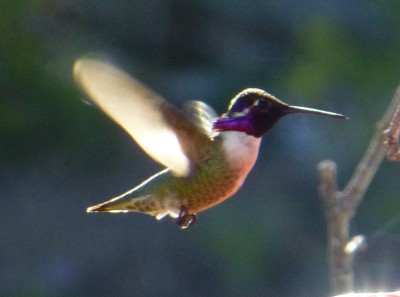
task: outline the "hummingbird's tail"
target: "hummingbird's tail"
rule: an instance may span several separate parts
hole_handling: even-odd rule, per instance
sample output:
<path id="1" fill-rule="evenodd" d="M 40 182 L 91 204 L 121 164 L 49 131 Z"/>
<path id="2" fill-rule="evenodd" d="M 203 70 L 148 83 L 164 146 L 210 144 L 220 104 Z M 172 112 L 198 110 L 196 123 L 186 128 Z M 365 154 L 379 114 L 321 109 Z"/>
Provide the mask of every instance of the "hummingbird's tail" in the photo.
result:
<path id="1" fill-rule="evenodd" d="M 86 211 L 89 213 L 98 212 L 119 213 L 136 212 L 148 214 L 154 216 L 159 220 L 170 212 L 161 208 L 159 202 L 151 196 L 144 196 L 136 198 L 128 198 L 124 195 L 112 199 L 103 203 L 94 206 L 88 207 Z"/>
<path id="2" fill-rule="evenodd" d="M 87 213 L 96 212 L 111 212 L 115 213 L 124 212 L 145 212 L 143 213 L 151 212 L 155 207 L 155 203 L 149 200 L 150 196 L 147 196 L 135 198 L 128 197 L 124 195 L 114 198 L 110 200 L 94 206 L 87 208 Z"/>
<path id="3" fill-rule="evenodd" d="M 116 212 L 114 213 L 122 212 L 126 212 L 131 211 L 133 210 L 124 209 L 127 207 L 123 207 L 114 205 L 108 201 L 92 206 L 88 207 L 86 210 L 86 212 Z"/>

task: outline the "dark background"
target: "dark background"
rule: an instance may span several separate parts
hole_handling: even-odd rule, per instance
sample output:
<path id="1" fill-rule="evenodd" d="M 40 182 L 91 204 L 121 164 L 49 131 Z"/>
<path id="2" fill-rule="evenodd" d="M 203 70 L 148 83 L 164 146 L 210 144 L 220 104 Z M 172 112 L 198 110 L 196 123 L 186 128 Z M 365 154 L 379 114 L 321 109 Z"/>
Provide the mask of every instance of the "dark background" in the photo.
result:
<path id="1" fill-rule="evenodd" d="M 344 186 L 365 150 L 377 122 L 383 113 L 400 81 L 400 2 L 396 0 L 366 1 L 331 0 L 325 1 L 251 1 L 117 0 L 113 1 L 75 0 L 2 0 L 0 14 L 0 296 L 232 296 L 327 296 L 329 289 L 326 259 L 326 237 L 323 210 L 317 193 L 318 183 L 317 163 L 326 158 L 336 160 L 340 187 Z M 125 132 L 96 109 L 84 104 L 72 80 L 72 64 L 75 59 L 89 52 L 108 56 L 178 106 L 188 99 L 202 99 L 222 114 L 233 95 L 247 87 L 262 88 L 289 103 L 340 112 L 352 118 L 345 121 L 313 116 L 295 116 L 284 119 L 264 138 L 257 163 L 241 190 L 232 199 L 199 215 L 198 225 L 183 232 L 168 218 L 159 222 L 145 215 L 85 214 L 86 207 L 106 200 L 131 188 L 162 168 L 141 151 Z M 359 290 L 389 290 L 398 288 L 400 283 L 399 165 L 384 162 L 376 176 L 355 219 L 352 233 L 367 235 L 368 249 L 356 258 L 356 285 Z"/>

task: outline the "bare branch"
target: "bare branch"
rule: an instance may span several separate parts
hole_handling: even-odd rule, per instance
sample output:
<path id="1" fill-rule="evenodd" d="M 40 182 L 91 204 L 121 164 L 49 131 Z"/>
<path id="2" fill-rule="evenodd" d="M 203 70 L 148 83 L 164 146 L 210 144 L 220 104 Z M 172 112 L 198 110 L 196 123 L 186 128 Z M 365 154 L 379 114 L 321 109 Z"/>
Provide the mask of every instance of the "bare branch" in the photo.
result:
<path id="1" fill-rule="evenodd" d="M 353 215 L 356 210 L 371 182 L 377 170 L 385 155 L 386 149 L 384 145 L 384 138 L 382 132 L 385 123 L 387 123 L 387 116 L 385 115 L 380 122 L 378 122 L 375 132 L 371 140 L 367 150 L 363 157 L 357 166 L 351 178 L 343 191 L 344 200 L 347 205 L 345 207 L 347 211 L 352 211 Z"/>
<path id="2" fill-rule="evenodd" d="M 385 141 L 390 137 L 396 139 L 396 148 L 400 158 L 400 154 L 397 139 L 400 132 L 400 86 L 397 90 L 393 100 L 382 119 L 378 123 L 374 134 L 366 152 L 360 161 L 353 174 L 343 191 L 338 191 L 336 176 L 336 164 L 332 161 L 323 161 L 319 163 L 318 168 L 321 180 L 319 188 L 320 195 L 324 202 L 325 211 L 327 219 L 328 243 L 331 291 L 335 294 L 350 292 L 353 290 L 353 261 L 355 253 L 365 246 L 365 240 L 363 236 L 359 235 L 351 239 L 349 233 L 351 220 L 354 216 L 377 170 L 383 159 L 386 152 Z M 381 132 L 387 127 L 389 127 L 385 133 Z"/>
<path id="3" fill-rule="evenodd" d="M 400 162 L 400 147 L 399 143 L 400 125 L 400 87 L 396 90 L 395 98 L 393 104 L 394 104 L 393 109 L 395 111 L 388 127 L 384 132 L 385 139 L 385 143 L 387 147 L 387 156 L 390 161 L 395 161 Z"/>
<path id="4" fill-rule="evenodd" d="M 336 164 L 332 161 L 325 160 L 319 163 L 318 167 L 320 174 L 321 181 L 319 189 L 320 195 L 323 199 L 327 221 L 328 245 L 329 267 L 329 271 L 331 287 L 334 294 L 347 292 L 353 288 L 353 253 L 344 253 L 344 248 L 349 241 L 349 223 L 352 213 L 347 211 L 346 207 L 342 206 L 343 198 L 343 194 L 337 190 L 336 171 Z"/>

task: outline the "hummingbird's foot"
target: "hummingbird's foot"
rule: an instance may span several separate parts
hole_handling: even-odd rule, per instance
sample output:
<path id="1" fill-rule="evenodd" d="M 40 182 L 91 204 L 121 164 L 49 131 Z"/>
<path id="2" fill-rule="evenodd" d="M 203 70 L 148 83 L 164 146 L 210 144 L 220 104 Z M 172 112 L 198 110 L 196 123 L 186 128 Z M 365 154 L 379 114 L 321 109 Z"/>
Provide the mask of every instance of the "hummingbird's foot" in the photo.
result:
<path id="1" fill-rule="evenodd" d="M 193 225 L 197 222 L 197 218 L 196 214 L 189 214 L 188 208 L 185 206 L 181 206 L 179 215 L 176 221 L 176 222 L 179 226 L 181 229 L 185 229 Z"/>

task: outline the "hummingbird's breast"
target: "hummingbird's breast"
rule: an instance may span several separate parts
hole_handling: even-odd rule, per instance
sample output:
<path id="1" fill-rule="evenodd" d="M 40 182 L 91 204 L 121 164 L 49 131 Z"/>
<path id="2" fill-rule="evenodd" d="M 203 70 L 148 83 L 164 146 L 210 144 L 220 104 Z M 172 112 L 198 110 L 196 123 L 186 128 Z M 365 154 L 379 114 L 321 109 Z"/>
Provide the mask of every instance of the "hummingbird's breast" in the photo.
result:
<path id="1" fill-rule="evenodd" d="M 261 138 L 257 138 L 253 136 L 247 134 L 243 132 L 231 131 L 221 132 L 221 137 L 223 138 L 222 145 L 223 149 L 229 165 L 234 169 L 241 171 L 245 175 L 244 178 L 252 168 L 257 160 L 258 154 Z"/>
<path id="2" fill-rule="evenodd" d="M 176 188 L 176 193 L 181 203 L 188 207 L 190 213 L 196 213 L 207 209 L 227 199 L 237 192 L 242 185 L 247 175 L 254 165 L 257 158 L 260 142 L 260 138 L 256 138 L 242 132 L 231 131 L 220 133 L 219 138 L 215 140 L 216 146 L 208 159 L 196 169 L 192 177 L 185 178 L 180 186 Z"/>

